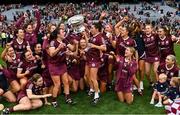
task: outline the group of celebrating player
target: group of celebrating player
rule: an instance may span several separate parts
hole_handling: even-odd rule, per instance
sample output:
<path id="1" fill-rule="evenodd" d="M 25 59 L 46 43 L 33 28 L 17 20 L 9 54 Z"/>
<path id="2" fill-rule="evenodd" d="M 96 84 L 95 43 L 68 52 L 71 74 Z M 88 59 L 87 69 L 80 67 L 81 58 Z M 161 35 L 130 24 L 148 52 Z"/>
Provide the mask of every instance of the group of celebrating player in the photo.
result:
<path id="1" fill-rule="evenodd" d="M 76 103 L 70 95 L 70 91 L 77 92 L 80 90 L 88 89 L 88 96 L 93 96 L 92 104 L 98 104 L 100 97 L 100 93 L 105 93 L 107 88 L 114 86 L 113 90 L 116 92 L 119 101 L 131 104 L 133 101 L 133 87 L 137 87 L 139 93 L 142 96 L 144 75 L 146 76 L 151 86 L 154 84 L 154 92 L 150 103 L 154 105 L 154 99 L 158 96 L 160 101 L 155 106 L 160 107 L 164 104 L 170 103 L 180 95 L 179 89 L 180 83 L 180 79 L 178 78 L 179 70 L 176 60 L 174 49 L 174 43 L 180 43 L 179 38 L 170 34 L 170 29 L 165 26 L 159 27 L 155 29 L 150 23 L 144 25 L 136 20 L 133 20 L 126 16 L 121 19 L 115 26 L 103 20 L 107 13 L 103 12 L 97 22 L 88 23 L 88 21 L 84 22 L 85 31 L 78 33 L 73 32 L 73 28 L 61 22 L 58 26 L 49 23 L 47 33 L 44 35 L 42 44 L 37 42 L 37 34 L 39 30 L 41 22 L 40 12 L 38 10 L 34 13 L 37 20 L 35 24 L 30 23 L 26 24 L 22 24 L 27 16 L 26 14 L 19 19 L 16 24 L 15 38 L 11 42 L 7 44 L 0 57 L 6 62 L 7 67 L 0 66 L 1 86 L 0 94 L 6 98 L 10 102 L 19 102 L 15 106 L 3 109 L 3 113 L 6 114 L 16 111 L 35 109 L 41 107 L 44 103 L 48 105 L 58 106 L 57 98 L 63 88 L 66 103 L 72 105 Z M 153 68 L 154 75 L 151 76 L 151 65 Z M 49 102 L 47 97 L 51 97 Z M 138 76 L 141 78 L 138 80 Z"/>

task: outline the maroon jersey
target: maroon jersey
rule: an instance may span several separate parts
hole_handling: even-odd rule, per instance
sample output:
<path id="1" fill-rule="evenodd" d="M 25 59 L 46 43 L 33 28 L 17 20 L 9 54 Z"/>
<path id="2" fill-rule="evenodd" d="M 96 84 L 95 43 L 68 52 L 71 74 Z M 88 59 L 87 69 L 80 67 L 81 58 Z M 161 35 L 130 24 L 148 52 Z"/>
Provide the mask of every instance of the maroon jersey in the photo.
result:
<path id="1" fill-rule="evenodd" d="M 41 86 L 37 86 L 35 85 L 30 81 L 29 80 L 25 88 L 18 93 L 17 99 L 18 103 L 23 97 L 27 96 L 27 94 L 26 90 L 28 89 L 32 90 L 32 93 L 36 95 L 42 95 L 43 93 L 43 88 L 45 88 L 45 85 Z"/>
<path id="2" fill-rule="evenodd" d="M 166 57 L 171 54 L 174 55 L 175 55 L 174 48 L 174 43 L 171 38 L 172 37 L 168 37 L 166 36 L 164 40 L 163 38 L 163 40 L 159 38 L 158 41 L 158 45 L 160 49 L 160 60 L 161 62 L 165 62 Z"/>
<path id="3" fill-rule="evenodd" d="M 36 43 L 37 45 L 37 33 L 33 32 L 31 33 L 27 33 L 26 31 L 25 36 L 25 40 L 28 41 L 32 49 L 33 47 L 33 45 L 34 47 Z"/>
<path id="4" fill-rule="evenodd" d="M 19 43 L 17 39 L 14 39 L 12 42 L 11 46 L 12 46 L 17 54 L 21 54 L 26 50 L 26 46 L 29 46 L 29 43 L 25 40 L 24 39 L 22 43 Z"/>
<path id="5" fill-rule="evenodd" d="M 122 91 L 129 92 L 132 85 L 132 78 L 135 73 L 136 73 L 137 69 L 137 64 L 135 60 L 133 60 L 130 62 L 129 63 L 127 62 L 126 61 L 124 57 L 120 57 L 120 61 L 119 61 L 117 70 L 116 75 L 117 79 L 116 77 L 116 91 Z"/>
<path id="6" fill-rule="evenodd" d="M 31 71 L 30 72 L 26 77 L 30 78 L 32 75 L 38 72 L 37 69 L 38 71 L 37 67 L 38 68 L 37 62 L 38 61 L 34 60 L 28 62 L 24 60 L 20 62 L 18 66 L 18 69 L 22 69 L 23 70 L 22 73 L 23 73 L 27 70 Z"/>
<path id="7" fill-rule="evenodd" d="M 60 50 L 55 56 L 51 57 L 49 55 L 49 61 L 48 62 L 52 64 L 57 64 L 57 65 L 61 63 L 66 63 L 66 47 L 62 48 Z M 63 44 L 63 42 L 61 42 L 61 43 L 56 40 L 54 40 L 50 42 L 50 47 L 55 47 L 56 48 L 60 45 L 58 44 Z"/>
<path id="8" fill-rule="evenodd" d="M 45 88 L 45 86 L 44 85 L 40 86 L 37 86 L 32 83 L 33 82 L 28 82 L 26 86 L 26 91 L 28 89 L 32 90 L 32 93 L 36 95 L 42 95 L 43 93 L 43 88 Z"/>
<path id="9" fill-rule="evenodd" d="M 16 73 L 17 71 L 18 64 L 20 63 L 20 55 L 16 54 L 15 55 L 13 59 L 12 57 L 12 62 L 6 61 L 7 67 L 7 69 L 9 69 Z"/>
<path id="10" fill-rule="evenodd" d="M 114 49 L 109 39 L 106 34 L 107 33 L 103 33 L 102 35 L 104 39 L 106 46 L 107 50 L 106 51 L 108 54 L 110 51 L 114 51 Z M 113 41 L 115 39 L 113 36 Z"/>
<path id="11" fill-rule="evenodd" d="M 101 62 L 100 54 L 100 50 L 99 50 L 95 48 L 90 48 L 90 50 L 89 48 L 86 54 L 87 60 L 89 62 Z M 89 43 L 92 43 L 99 46 L 104 44 L 104 39 L 101 34 L 99 34 L 90 38 Z"/>
<path id="12" fill-rule="evenodd" d="M 127 38 L 125 41 L 123 38 L 119 37 L 117 38 L 116 49 L 116 54 L 122 56 L 126 55 L 125 54 L 125 51 L 126 47 L 137 47 L 135 40 L 131 38 Z"/>
<path id="13" fill-rule="evenodd" d="M 152 35 L 149 36 L 149 37 L 145 35 L 144 34 L 143 38 L 145 45 L 145 52 L 147 57 L 158 57 L 159 55 L 158 40 L 157 36 L 152 34 Z"/>
<path id="14" fill-rule="evenodd" d="M 168 68 L 165 63 L 161 63 L 163 64 L 160 64 L 157 70 L 158 75 L 159 74 L 163 73 L 167 75 L 167 79 L 169 83 L 171 79 L 173 77 L 178 77 L 179 73 L 179 69 L 175 64 L 172 68 Z"/>

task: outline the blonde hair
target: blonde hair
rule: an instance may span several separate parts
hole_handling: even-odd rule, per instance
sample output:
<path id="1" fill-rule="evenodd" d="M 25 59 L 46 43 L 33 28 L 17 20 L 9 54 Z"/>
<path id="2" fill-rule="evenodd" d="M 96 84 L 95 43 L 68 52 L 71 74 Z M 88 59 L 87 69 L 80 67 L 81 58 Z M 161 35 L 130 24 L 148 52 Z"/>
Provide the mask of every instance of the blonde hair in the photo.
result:
<path id="1" fill-rule="evenodd" d="M 162 72 L 159 76 L 159 79 L 162 79 L 167 80 L 167 75 L 163 73 Z"/>
<path id="2" fill-rule="evenodd" d="M 169 57 L 173 60 L 171 61 L 175 61 L 173 62 L 176 63 L 176 57 L 173 55 L 171 54 L 166 57 L 170 56 Z"/>
<path id="3" fill-rule="evenodd" d="M 178 77 L 172 77 L 171 80 L 175 85 L 178 89 L 180 86 L 180 78 Z"/>
<path id="4" fill-rule="evenodd" d="M 134 47 L 126 47 L 126 49 L 129 48 L 132 54 L 132 58 L 134 58 L 135 60 L 136 55 L 135 57 L 136 51 Z"/>

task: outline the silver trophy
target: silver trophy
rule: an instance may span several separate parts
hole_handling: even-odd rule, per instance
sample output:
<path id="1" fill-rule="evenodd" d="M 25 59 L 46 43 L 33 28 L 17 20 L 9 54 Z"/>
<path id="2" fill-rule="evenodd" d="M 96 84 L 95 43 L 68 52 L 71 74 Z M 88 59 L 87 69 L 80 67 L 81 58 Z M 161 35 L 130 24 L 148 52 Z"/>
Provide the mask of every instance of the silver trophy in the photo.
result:
<path id="1" fill-rule="evenodd" d="M 75 33 L 80 33 L 86 30 L 85 29 L 85 28 L 83 24 L 84 24 L 84 16 L 82 15 L 76 15 L 68 19 L 68 24 L 72 26 L 74 34 Z"/>

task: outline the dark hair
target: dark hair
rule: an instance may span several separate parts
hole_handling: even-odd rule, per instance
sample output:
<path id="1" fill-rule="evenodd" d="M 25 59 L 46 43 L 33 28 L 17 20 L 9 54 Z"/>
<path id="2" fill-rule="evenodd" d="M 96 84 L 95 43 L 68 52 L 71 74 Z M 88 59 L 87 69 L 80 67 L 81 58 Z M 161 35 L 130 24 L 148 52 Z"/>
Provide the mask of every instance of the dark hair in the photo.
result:
<path id="1" fill-rule="evenodd" d="M 17 38 L 17 33 L 18 35 L 19 30 L 23 30 L 24 32 L 24 29 L 22 28 L 17 28 L 19 29 L 15 29 L 14 34 L 15 38 Z"/>
<path id="2" fill-rule="evenodd" d="M 36 48 L 38 44 L 43 45 L 40 43 L 36 43 L 34 46 L 34 50 Z"/>
<path id="3" fill-rule="evenodd" d="M 29 20 L 28 23 L 27 21 L 25 25 L 24 23 L 24 29 L 28 29 L 27 28 L 29 25 L 33 26 L 33 20 Z"/>
<path id="4" fill-rule="evenodd" d="M 102 29 L 102 25 L 101 22 L 95 22 L 91 25 L 94 25 L 95 28 L 98 29 L 98 30 L 100 33 Z"/>
<path id="5" fill-rule="evenodd" d="M 59 28 L 57 28 L 52 32 L 50 34 L 50 39 L 49 37 L 50 42 L 55 39 L 56 39 L 58 34 L 59 34 Z"/>
<path id="6" fill-rule="evenodd" d="M 26 53 L 31 51 L 27 50 L 26 50 L 24 51 L 23 52 L 21 56 L 21 60 L 23 60 L 24 61 L 26 57 L 25 56 Z"/>

